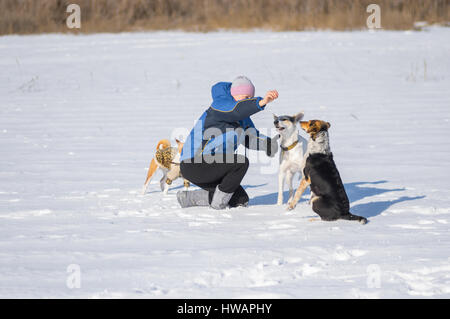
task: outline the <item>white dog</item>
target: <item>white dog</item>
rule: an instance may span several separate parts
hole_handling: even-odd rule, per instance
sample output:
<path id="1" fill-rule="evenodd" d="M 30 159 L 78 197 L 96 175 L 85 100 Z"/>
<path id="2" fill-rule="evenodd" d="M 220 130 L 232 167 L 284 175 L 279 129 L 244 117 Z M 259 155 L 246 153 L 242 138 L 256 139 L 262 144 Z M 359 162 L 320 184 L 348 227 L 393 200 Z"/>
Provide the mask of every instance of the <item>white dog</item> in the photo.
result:
<path id="1" fill-rule="evenodd" d="M 299 135 L 299 131 L 297 123 L 303 118 L 304 114 L 305 113 L 301 112 L 293 116 L 276 116 L 274 113 L 274 124 L 277 131 L 280 135 L 280 166 L 278 178 L 279 184 L 277 205 L 283 205 L 283 188 L 285 180 L 289 187 L 289 200 L 291 200 L 294 194 L 292 182 L 293 178 L 296 173 L 300 173 L 300 179 L 303 175 L 304 161 L 304 154 L 306 153 L 307 143 L 306 139 Z"/>

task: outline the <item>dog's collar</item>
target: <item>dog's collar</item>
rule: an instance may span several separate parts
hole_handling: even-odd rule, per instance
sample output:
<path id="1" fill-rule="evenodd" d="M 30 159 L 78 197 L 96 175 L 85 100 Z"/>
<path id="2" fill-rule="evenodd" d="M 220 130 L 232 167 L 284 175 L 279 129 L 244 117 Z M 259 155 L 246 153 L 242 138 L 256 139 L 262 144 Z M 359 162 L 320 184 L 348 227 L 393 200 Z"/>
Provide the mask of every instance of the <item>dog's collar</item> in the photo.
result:
<path id="1" fill-rule="evenodd" d="M 294 143 L 287 147 L 283 147 L 280 143 L 280 148 L 285 152 L 290 150 L 294 148 L 298 143 L 300 141 L 296 140 Z"/>

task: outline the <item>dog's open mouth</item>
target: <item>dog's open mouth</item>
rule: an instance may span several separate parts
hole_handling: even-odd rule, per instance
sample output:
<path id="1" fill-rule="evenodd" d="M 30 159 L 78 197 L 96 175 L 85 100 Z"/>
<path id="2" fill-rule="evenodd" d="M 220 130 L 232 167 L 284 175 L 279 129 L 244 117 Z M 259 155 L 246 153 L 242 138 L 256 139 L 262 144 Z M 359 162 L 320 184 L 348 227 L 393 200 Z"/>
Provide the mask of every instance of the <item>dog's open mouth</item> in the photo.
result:
<path id="1" fill-rule="evenodd" d="M 277 129 L 278 131 L 282 131 L 286 128 L 282 127 L 278 127 Z"/>

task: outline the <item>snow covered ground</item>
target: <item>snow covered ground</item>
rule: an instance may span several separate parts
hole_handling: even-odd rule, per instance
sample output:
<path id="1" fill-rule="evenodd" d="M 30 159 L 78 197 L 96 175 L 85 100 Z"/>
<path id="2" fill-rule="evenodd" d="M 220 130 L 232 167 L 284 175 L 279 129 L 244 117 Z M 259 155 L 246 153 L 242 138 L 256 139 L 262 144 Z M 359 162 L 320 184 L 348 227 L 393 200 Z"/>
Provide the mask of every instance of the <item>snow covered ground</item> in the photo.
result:
<path id="1" fill-rule="evenodd" d="M 0 36 L 0 297 L 121 298 L 345 298 L 450 297 L 450 57 L 450 28 L 431 28 L 421 32 L 327 32 L 273 33 L 260 31 L 245 33 L 223 32 L 205 34 L 172 32 L 79 35 Z M 283 115 L 305 110 L 305 119 L 322 119 L 330 122 L 331 147 L 351 202 L 352 212 L 367 217 L 370 223 L 308 221 L 315 215 L 307 204 L 308 193 L 292 213 L 276 205 L 277 173 L 261 154 L 252 154 L 251 167 L 243 183 L 251 198 L 250 207 L 219 212 L 206 208 L 179 209 L 174 193 L 183 186 L 179 179 L 165 197 L 159 190 L 157 175 L 145 196 L 140 193 L 157 141 L 186 133 L 210 102 L 210 87 L 217 81 L 229 81 L 243 73 L 256 84 L 257 96 L 272 88 L 279 89 L 280 98 L 252 118 L 261 131 L 272 129 L 272 113 Z"/>

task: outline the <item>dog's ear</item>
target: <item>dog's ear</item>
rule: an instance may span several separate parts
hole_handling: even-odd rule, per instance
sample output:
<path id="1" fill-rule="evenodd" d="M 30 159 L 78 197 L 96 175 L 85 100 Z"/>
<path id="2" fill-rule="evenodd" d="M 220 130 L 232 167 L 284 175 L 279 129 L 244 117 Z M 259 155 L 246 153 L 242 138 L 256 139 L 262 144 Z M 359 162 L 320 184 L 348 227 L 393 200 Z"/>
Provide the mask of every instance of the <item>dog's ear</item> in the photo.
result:
<path id="1" fill-rule="evenodd" d="M 184 145 L 184 143 L 177 139 L 175 139 L 176 142 L 178 147 L 178 151 L 180 154 Z"/>
<path id="2" fill-rule="evenodd" d="M 331 126 L 329 122 L 327 122 L 323 121 L 322 123 L 321 121 L 321 126 L 320 128 L 321 132 L 323 130 L 328 130 L 330 127 Z"/>
<path id="3" fill-rule="evenodd" d="M 298 122 L 302 120 L 304 116 L 304 112 L 300 112 L 298 113 L 293 116 L 295 120 L 295 122 Z"/>
<path id="4" fill-rule="evenodd" d="M 273 117 L 275 121 L 279 118 L 278 117 L 277 115 L 273 113 Z"/>

